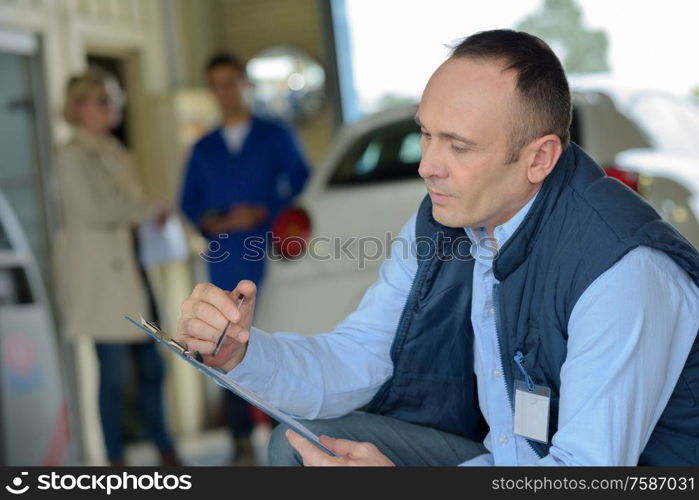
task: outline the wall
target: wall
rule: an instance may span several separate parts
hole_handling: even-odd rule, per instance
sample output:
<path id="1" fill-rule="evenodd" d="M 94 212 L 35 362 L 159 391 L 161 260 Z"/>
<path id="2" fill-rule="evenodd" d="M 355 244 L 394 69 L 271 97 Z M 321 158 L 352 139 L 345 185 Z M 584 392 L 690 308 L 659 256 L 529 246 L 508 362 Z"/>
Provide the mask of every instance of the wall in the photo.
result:
<path id="1" fill-rule="evenodd" d="M 149 105 L 153 98 L 167 91 L 170 84 L 161 4 L 159 0 L 0 0 L 0 28 L 31 33 L 38 38 L 41 47 L 44 79 L 51 134 L 55 143 L 60 145 L 71 133 L 61 116 L 65 83 L 69 76 L 85 69 L 87 53 L 121 58 L 125 62 L 131 113 L 131 139 L 148 191 L 157 195 L 158 177 L 163 170 L 157 145 L 149 139 L 149 131 L 157 126 L 149 112 Z M 76 415 L 81 424 L 78 430 L 82 448 L 82 460 L 88 464 L 104 464 L 104 453 L 98 416 L 96 395 L 98 379 L 93 344 L 88 340 L 81 340 L 70 346 L 76 364 L 78 401 Z M 180 421 L 177 405 L 185 407 L 186 402 L 171 397 L 171 413 Z"/>
<path id="2" fill-rule="evenodd" d="M 140 168 L 146 189 L 150 194 L 174 201 L 181 174 L 184 149 L 177 141 L 174 121 L 176 100 L 185 92 L 203 93 L 202 67 L 213 52 L 228 49 L 247 59 L 273 45 L 290 45 L 303 49 L 323 64 L 326 60 L 319 0 L 0 0 L 0 28 L 33 33 L 40 40 L 51 134 L 56 145 L 64 142 L 71 132 L 61 116 L 65 83 L 69 76 L 85 69 L 87 54 L 117 57 L 125 62 L 130 114 L 129 138 Z M 84 340 L 71 345 L 77 367 L 78 410 L 83 458 L 86 464 L 98 465 L 105 461 L 97 408 L 97 368 L 92 341 Z M 169 416 L 179 436 L 197 434 L 205 424 L 207 412 L 202 378 L 185 365 L 169 358 L 168 378 Z M 192 269 L 188 262 L 161 267 L 152 276 L 160 285 L 161 299 L 166 308 L 164 326 L 172 331 L 179 311 L 179 305 L 193 287 Z M 335 128 L 330 106 L 326 105 L 322 113 L 298 128 L 312 162 L 318 164 L 327 152 Z"/>
<path id="3" fill-rule="evenodd" d="M 217 8 L 220 9 L 220 17 L 224 23 L 223 42 L 226 48 L 237 53 L 244 59 L 248 59 L 265 49 L 275 45 L 290 45 L 304 50 L 325 66 L 327 57 L 326 49 L 327 45 L 323 35 L 323 22 L 320 5 L 321 0 L 218 0 Z M 323 112 L 317 117 L 297 127 L 306 145 L 309 156 L 316 166 L 323 159 L 328 150 L 334 131 L 334 119 L 330 105 L 326 103 Z"/>

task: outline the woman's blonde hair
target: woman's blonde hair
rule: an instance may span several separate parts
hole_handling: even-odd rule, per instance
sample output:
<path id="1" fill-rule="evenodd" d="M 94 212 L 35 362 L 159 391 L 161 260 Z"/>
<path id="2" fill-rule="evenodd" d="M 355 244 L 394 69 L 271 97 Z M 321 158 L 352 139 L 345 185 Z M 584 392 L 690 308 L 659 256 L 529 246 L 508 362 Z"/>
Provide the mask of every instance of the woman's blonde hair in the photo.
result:
<path id="1" fill-rule="evenodd" d="M 79 115 L 78 111 L 81 105 L 90 97 L 100 90 L 103 90 L 112 99 L 117 99 L 117 104 L 121 104 L 122 97 L 120 92 L 118 82 L 114 76 L 100 68 L 90 67 L 85 73 L 72 76 L 69 80 L 66 86 L 65 104 L 63 111 L 64 117 L 69 124 L 76 125 L 79 123 Z M 116 91 L 118 95 L 109 95 Z"/>

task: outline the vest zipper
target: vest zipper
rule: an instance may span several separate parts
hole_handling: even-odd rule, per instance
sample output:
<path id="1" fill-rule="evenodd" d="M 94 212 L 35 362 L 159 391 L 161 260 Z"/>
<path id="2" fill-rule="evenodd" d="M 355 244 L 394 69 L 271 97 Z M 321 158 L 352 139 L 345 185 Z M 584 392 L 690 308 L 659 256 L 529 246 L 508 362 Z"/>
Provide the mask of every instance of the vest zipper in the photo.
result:
<path id="1" fill-rule="evenodd" d="M 511 384 L 508 380 L 508 371 L 505 364 L 506 361 L 503 355 L 501 340 L 501 333 L 500 326 L 501 320 L 499 310 L 499 295 L 498 291 L 499 287 L 499 283 L 493 284 L 493 304 L 495 315 L 495 324 L 496 336 L 500 360 L 502 365 L 504 382 L 509 406 L 510 414 L 514 416 L 514 412 L 512 398 L 509 388 Z M 529 446 L 539 458 L 543 458 L 544 455 L 531 443 L 529 439 L 524 438 Z M 518 351 L 520 355 L 522 353 Z"/>

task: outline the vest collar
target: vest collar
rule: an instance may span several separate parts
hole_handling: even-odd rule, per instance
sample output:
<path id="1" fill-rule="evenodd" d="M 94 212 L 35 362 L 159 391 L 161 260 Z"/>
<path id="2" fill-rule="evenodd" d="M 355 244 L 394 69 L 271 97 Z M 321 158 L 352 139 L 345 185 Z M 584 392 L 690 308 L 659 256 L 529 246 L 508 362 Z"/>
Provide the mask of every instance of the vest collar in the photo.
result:
<path id="1" fill-rule="evenodd" d="M 531 252 L 532 247 L 535 243 L 539 232 L 556 206 L 558 199 L 566 186 L 571 183 L 573 177 L 582 174 L 581 169 L 586 171 L 587 176 L 598 177 L 604 175 L 603 171 L 575 144 L 571 142 L 561 155 L 553 170 L 545 180 L 533 204 L 519 226 L 500 250 L 498 256 L 493 263 L 493 270 L 495 278 L 499 281 L 503 280 L 523 263 Z M 590 161 L 580 161 L 586 159 Z"/>
<path id="2" fill-rule="evenodd" d="M 504 223 L 494 229 L 494 237 L 498 249 L 503 247 L 522 222 L 539 194 L 538 190 L 514 216 Z M 478 246 L 479 242 L 484 238 L 490 238 L 485 227 L 465 227 L 464 229 L 472 243 Z M 487 261 L 489 268 L 493 258 L 489 256 L 483 258 L 483 261 Z M 478 256 L 476 260 L 481 260 Z"/>

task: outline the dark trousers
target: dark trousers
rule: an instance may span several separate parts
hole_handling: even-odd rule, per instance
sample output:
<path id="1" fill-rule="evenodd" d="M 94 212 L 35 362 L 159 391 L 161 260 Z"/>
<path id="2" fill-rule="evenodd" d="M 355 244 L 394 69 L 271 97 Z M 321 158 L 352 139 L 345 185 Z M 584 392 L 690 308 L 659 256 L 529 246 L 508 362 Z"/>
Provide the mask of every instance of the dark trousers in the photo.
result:
<path id="1" fill-rule="evenodd" d="M 224 420 L 234 439 L 245 438 L 249 438 L 256 423 L 252 414 L 254 407 L 246 401 L 232 392 L 224 389 L 223 394 L 223 408 Z M 257 300 L 259 301 L 262 279 L 249 276 L 245 279 L 250 279 L 256 282 L 257 288 Z"/>
<path id="2" fill-rule="evenodd" d="M 223 395 L 224 399 L 224 411 L 226 423 L 234 438 L 238 438 L 249 437 L 253 428 L 253 421 L 251 413 L 251 405 L 231 391 L 225 390 Z"/>
<path id="3" fill-rule="evenodd" d="M 332 437 L 372 443 L 397 466 L 454 466 L 489 451 L 482 443 L 473 441 L 465 437 L 440 431 L 435 429 L 406 422 L 391 417 L 361 412 L 353 412 L 345 416 L 331 419 L 310 420 L 301 420 L 301 423 L 317 435 L 326 435 Z M 270 465 L 279 466 L 298 466 L 303 464 L 299 455 L 289 444 L 284 433 L 288 427 L 280 424 L 273 432 L 269 447 L 269 457 Z"/>
<path id="4" fill-rule="evenodd" d="M 154 342 L 149 341 L 144 343 L 126 344 L 96 343 L 96 348 L 99 361 L 100 382 L 99 387 L 99 407 L 103 432 L 108 458 L 112 460 L 123 460 L 123 422 L 125 386 L 128 379 L 129 357 L 133 357 L 137 370 L 138 408 L 151 438 L 161 452 L 174 452 L 174 446 L 168 432 L 164 413 L 163 398 L 164 362 Z"/>

